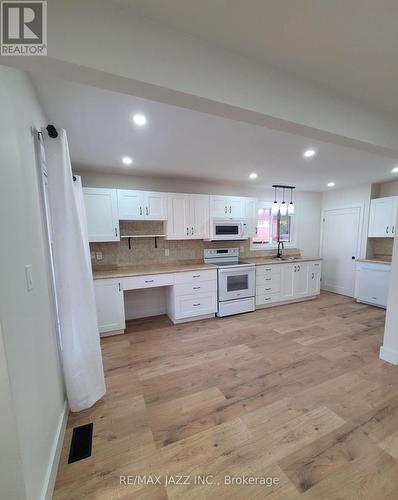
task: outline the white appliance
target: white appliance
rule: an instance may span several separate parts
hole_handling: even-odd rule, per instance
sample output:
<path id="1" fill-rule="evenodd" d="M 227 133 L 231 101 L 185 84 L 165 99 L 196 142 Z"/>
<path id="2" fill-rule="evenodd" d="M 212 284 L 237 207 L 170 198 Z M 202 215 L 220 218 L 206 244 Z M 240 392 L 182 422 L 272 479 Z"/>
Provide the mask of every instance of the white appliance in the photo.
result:
<path id="1" fill-rule="evenodd" d="M 385 308 L 387 307 L 391 270 L 391 265 L 389 264 L 368 262 L 357 262 L 356 271 L 355 297 L 357 301 Z"/>
<path id="2" fill-rule="evenodd" d="M 241 240 L 248 239 L 247 223 L 245 219 L 227 219 L 211 218 L 211 233 L 210 240 Z"/>
<path id="3" fill-rule="evenodd" d="M 223 248 L 219 249 L 204 249 L 204 263 L 213 264 L 218 267 L 218 310 L 216 314 L 219 317 L 254 311 L 255 309 L 255 265 L 242 262 L 239 261 L 239 250 L 236 248 Z"/>

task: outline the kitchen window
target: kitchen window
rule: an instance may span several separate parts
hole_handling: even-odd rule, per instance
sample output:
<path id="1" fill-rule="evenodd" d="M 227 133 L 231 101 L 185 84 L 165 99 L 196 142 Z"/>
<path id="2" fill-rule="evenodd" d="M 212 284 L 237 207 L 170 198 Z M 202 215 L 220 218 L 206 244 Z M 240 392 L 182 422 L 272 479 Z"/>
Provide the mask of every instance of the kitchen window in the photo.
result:
<path id="1" fill-rule="evenodd" d="M 294 237 L 294 216 L 284 215 L 286 216 L 276 215 L 272 215 L 271 210 L 272 206 L 272 202 L 259 202 L 258 206 L 256 228 L 256 235 L 251 240 L 251 250 L 258 250 L 271 249 L 276 247 L 279 241 L 283 242 L 286 247 L 290 247 L 295 246 Z"/>

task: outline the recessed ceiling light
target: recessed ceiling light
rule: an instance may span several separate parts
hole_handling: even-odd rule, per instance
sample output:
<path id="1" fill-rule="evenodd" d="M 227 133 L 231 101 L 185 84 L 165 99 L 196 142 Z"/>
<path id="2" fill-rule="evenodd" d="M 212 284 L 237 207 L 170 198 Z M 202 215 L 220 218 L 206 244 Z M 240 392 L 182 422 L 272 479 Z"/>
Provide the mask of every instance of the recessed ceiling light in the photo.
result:
<path id="1" fill-rule="evenodd" d="M 315 150 L 313 149 L 309 149 L 304 152 L 304 157 L 307 158 L 313 157 L 315 154 Z"/>
<path id="2" fill-rule="evenodd" d="M 249 178 L 252 179 L 256 179 L 258 175 L 256 174 L 258 173 L 252 172 L 254 173 L 250 173 Z"/>
<path id="3" fill-rule="evenodd" d="M 141 126 L 145 125 L 147 121 L 145 115 L 141 114 L 136 114 L 134 115 L 133 116 L 133 121 L 136 125 Z"/>
<path id="4" fill-rule="evenodd" d="M 398 173 L 398 166 L 396 167 L 394 167 L 391 172 L 394 173 Z"/>
<path id="5" fill-rule="evenodd" d="M 133 158 L 129 157 L 126 156 L 122 158 L 122 162 L 126 165 L 131 165 L 132 163 L 132 159 Z"/>
<path id="6" fill-rule="evenodd" d="M 329 187 L 334 187 L 335 186 L 335 182 L 330 182 L 326 185 Z"/>

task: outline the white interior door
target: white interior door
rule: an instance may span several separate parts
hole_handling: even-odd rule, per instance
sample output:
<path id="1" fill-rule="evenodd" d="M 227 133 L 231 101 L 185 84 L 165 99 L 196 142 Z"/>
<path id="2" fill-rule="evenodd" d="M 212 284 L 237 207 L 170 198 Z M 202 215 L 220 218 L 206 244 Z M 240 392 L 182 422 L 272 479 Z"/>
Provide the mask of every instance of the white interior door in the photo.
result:
<path id="1" fill-rule="evenodd" d="M 361 240 L 361 207 L 350 208 L 330 210 L 325 211 L 323 216 L 322 239 L 322 243 L 321 248 L 323 261 L 322 266 L 322 288 L 329 291 L 349 296 L 354 296 L 355 280 L 355 260 L 358 256 Z"/>

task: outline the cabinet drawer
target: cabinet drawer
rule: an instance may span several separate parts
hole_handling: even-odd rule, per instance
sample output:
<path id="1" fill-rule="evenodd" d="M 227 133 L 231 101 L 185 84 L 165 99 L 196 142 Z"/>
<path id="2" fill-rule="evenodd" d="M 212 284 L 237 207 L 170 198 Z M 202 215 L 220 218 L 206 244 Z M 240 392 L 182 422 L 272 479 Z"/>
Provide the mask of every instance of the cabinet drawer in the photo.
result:
<path id="1" fill-rule="evenodd" d="M 187 317 L 192 317 L 200 315 L 216 313 L 217 309 L 217 304 L 216 293 L 209 293 L 207 294 L 200 294 L 185 296 L 176 297 L 176 318 L 179 319 Z"/>
<path id="2" fill-rule="evenodd" d="M 196 271 L 188 272 L 180 272 L 175 274 L 175 284 L 191 284 L 195 282 L 208 281 L 212 280 L 217 281 L 217 270 L 215 269 L 213 270 Z"/>
<path id="3" fill-rule="evenodd" d="M 309 271 L 310 273 L 315 272 L 320 272 L 321 270 L 321 263 L 320 261 L 318 262 L 309 262 Z"/>
<path id="4" fill-rule="evenodd" d="M 281 274 L 281 265 L 259 265 L 261 266 L 256 266 L 256 277 L 266 276 L 270 275 Z"/>
<path id="5" fill-rule="evenodd" d="M 279 274 L 263 274 L 261 275 L 256 275 L 256 284 L 257 286 L 262 285 L 266 285 L 267 287 L 272 286 L 276 286 L 280 287 L 281 281 L 281 275 Z"/>
<path id="6" fill-rule="evenodd" d="M 259 295 L 268 295 L 281 292 L 280 291 L 280 282 L 278 283 L 261 285 L 257 285 L 256 288 L 256 296 Z"/>
<path id="7" fill-rule="evenodd" d="M 178 284 L 174 285 L 174 292 L 175 296 L 180 296 L 196 294 L 212 292 L 216 293 L 217 289 L 217 283 L 215 279 L 210 281 L 205 281 L 201 282 L 201 281 L 183 284 Z"/>
<path id="8" fill-rule="evenodd" d="M 262 305 L 270 303 L 277 302 L 281 300 L 280 295 L 280 293 L 274 293 L 270 294 L 266 294 L 256 295 L 256 305 Z"/>
<path id="9" fill-rule="evenodd" d="M 156 275 L 150 275 L 130 277 L 126 277 L 121 279 L 122 286 L 123 290 L 127 290 L 145 288 L 163 286 L 174 285 L 174 274 L 158 274 Z"/>

